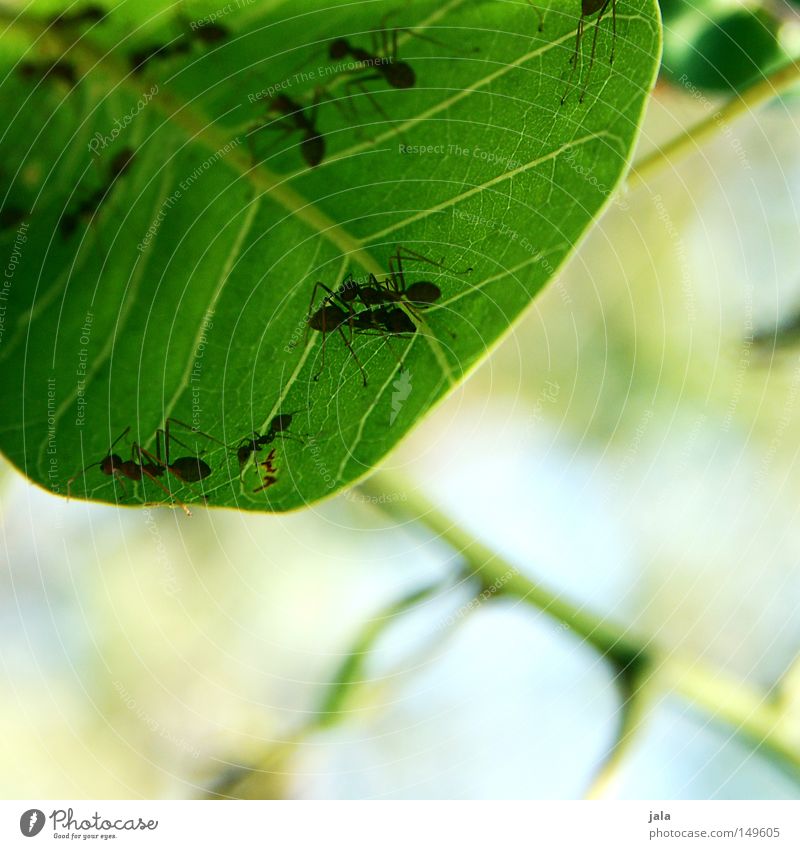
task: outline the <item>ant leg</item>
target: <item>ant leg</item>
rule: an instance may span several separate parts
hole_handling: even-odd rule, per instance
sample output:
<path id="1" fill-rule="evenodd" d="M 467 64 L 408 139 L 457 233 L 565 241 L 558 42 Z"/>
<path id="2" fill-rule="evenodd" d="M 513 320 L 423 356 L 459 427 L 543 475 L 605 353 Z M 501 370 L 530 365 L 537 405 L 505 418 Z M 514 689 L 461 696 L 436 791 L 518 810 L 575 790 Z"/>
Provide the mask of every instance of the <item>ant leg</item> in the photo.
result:
<path id="1" fill-rule="evenodd" d="M 589 65 L 587 72 L 585 81 L 579 98 L 579 102 L 583 103 L 591 77 L 595 62 L 597 43 L 600 26 L 607 4 L 600 12 L 594 27 L 594 31 L 592 41 L 592 46 L 590 54 Z"/>
<path id="2" fill-rule="evenodd" d="M 392 120 L 389 116 L 376 100 L 372 94 L 364 85 L 364 83 L 375 80 L 380 80 L 384 79 L 383 75 L 374 73 L 370 73 L 357 79 L 352 79 L 345 83 L 344 89 L 348 92 L 348 97 L 353 97 L 349 93 L 350 89 L 357 88 L 364 94 L 375 110 L 383 119 L 387 123 L 391 124 Z"/>
<path id="3" fill-rule="evenodd" d="M 350 354 L 356 362 L 362 375 L 364 388 L 368 385 L 367 380 L 367 376 L 363 366 L 360 361 L 355 352 L 350 341 L 348 341 L 340 325 L 338 330 Z M 351 334 L 351 340 L 352 338 L 352 332 Z"/>
<path id="4" fill-rule="evenodd" d="M 190 433 L 198 434 L 211 441 L 223 447 L 227 447 L 224 443 L 209 434 L 174 417 L 171 417 L 166 420 L 166 428 L 167 438 L 170 438 L 170 424 L 174 424 Z M 189 450 L 194 450 L 173 436 L 171 438 Z"/>
<path id="5" fill-rule="evenodd" d="M 539 23 L 537 31 L 541 33 L 544 29 L 544 25 L 545 13 L 535 6 L 532 0 L 528 0 L 529 5 L 533 8 L 539 19 Z"/>
<path id="6" fill-rule="evenodd" d="M 147 469 L 142 461 L 143 456 L 144 457 L 169 471 L 169 467 L 164 465 L 160 458 L 155 457 L 145 449 L 134 442 L 134 446 L 139 456 L 139 464 L 141 468 L 142 474 L 154 483 L 176 504 L 184 511 L 187 516 L 192 515 L 187 505 L 180 501 L 174 495 L 152 472 Z M 185 485 L 189 485 L 182 481 Z"/>
<path id="7" fill-rule="evenodd" d="M 253 164 L 256 164 L 256 152 L 254 146 L 254 137 L 261 131 L 270 131 L 281 130 L 282 134 L 275 144 L 268 148 L 268 152 L 275 149 L 285 137 L 289 136 L 293 132 L 298 129 L 288 117 L 281 117 L 273 120 L 251 125 L 247 133 L 248 147 Z"/>
<path id="8" fill-rule="evenodd" d="M 577 68 L 580 51 L 580 46 L 583 33 L 584 23 L 583 14 L 579 21 L 576 34 L 576 41 L 574 51 L 570 61 L 571 69 L 564 92 L 561 99 L 561 105 L 564 105 L 573 81 L 574 75 Z"/>
<path id="9" fill-rule="evenodd" d="M 616 28 L 616 0 L 610 0 L 612 8 L 612 45 L 609 59 L 609 63 L 613 65 L 614 57 L 615 59 L 616 35 L 617 35 Z"/>
<path id="10" fill-rule="evenodd" d="M 469 267 L 462 271 L 455 271 L 451 268 L 445 265 L 445 257 L 440 261 L 433 260 L 421 254 L 406 247 L 398 245 L 396 249 L 396 253 L 393 255 L 399 262 L 401 253 L 404 255 L 407 260 L 413 260 L 427 263 L 443 269 L 447 271 L 453 271 L 454 274 L 465 274 L 473 272 L 473 268 Z"/>

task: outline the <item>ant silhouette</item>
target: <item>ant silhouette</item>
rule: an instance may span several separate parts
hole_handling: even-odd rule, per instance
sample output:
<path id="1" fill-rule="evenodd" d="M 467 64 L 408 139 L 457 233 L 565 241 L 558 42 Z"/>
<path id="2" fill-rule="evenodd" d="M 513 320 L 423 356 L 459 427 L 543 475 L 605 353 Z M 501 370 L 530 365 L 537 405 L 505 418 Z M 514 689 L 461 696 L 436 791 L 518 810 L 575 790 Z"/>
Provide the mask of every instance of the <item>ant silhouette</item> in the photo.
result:
<path id="1" fill-rule="evenodd" d="M 301 438 L 286 432 L 291 425 L 295 413 L 277 414 L 271 421 L 266 432 L 262 436 L 254 431 L 251 437 L 242 440 L 236 450 L 239 466 L 241 471 L 254 453 L 272 443 L 278 437 L 298 440 L 302 442 Z"/>
<path id="2" fill-rule="evenodd" d="M 280 129 L 286 135 L 299 130 L 302 134 L 300 145 L 301 154 L 309 167 L 317 167 L 325 157 L 325 140 L 316 125 L 321 89 L 316 88 L 314 100 L 308 112 L 296 101 L 285 94 L 279 94 L 267 104 L 267 115 L 274 114 L 281 116 L 273 122 L 265 121 L 252 127 L 248 135 L 248 139 L 253 162 L 256 158 L 252 143 L 253 135 L 261 130 Z"/>
<path id="3" fill-rule="evenodd" d="M 124 175 L 129 169 L 135 158 L 135 152 L 130 148 L 125 148 L 118 153 L 111 162 L 109 169 L 109 174 L 106 184 L 96 190 L 78 204 L 77 208 L 63 216 L 60 222 L 59 229 L 66 238 L 73 234 L 80 222 L 89 222 L 97 213 L 116 180 Z"/>
<path id="4" fill-rule="evenodd" d="M 362 375 L 364 387 L 367 385 L 367 375 L 352 346 L 353 334 L 375 334 L 383 336 L 388 341 L 389 336 L 407 336 L 415 334 L 418 328 L 409 314 L 428 307 L 441 297 L 441 290 L 434 282 L 423 280 L 407 284 L 402 260 L 420 261 L 445 269 L 443 261 L 432 260 L 412 250 L 399 246 L 388 261 L 389 275 L 382 281 L 371 273 L 366 283 L 359 283 L 351 275 L 334 291 L 321 281 L 316 283 L 312 292 L 307 328 L 323 334 L 322 359 L 320 370 L 314 377 L 316 381 L 324 369 L 327 336 L 335 331 L 340 334 L 350 354 L 358 365 Z M 319 307 L 311 312 L 320 289 L 327 293 Z M 344 333 L 345 325 L 350 330 L 350 339 Z M 364 308 L 356 311 L 356 303 Z M 469 268 L 459 274 L 473 271 Z"/>
<path id="5" fill-rule="evenodd" d="M 561 99 L 561 106 L 566 102 L 578 64 L 578 60 L 581 53 L 581 44 L 587 19 L 596 14 L 597 18 L 595 22 L 588 69 L 585 81 L 578 101 L 583 103 L 595 62 L 598 36 L 600 24 L 609 6 L 611 7 L 612 19 L 612 42 L 609 63 L 613 65 L 616 43 L 616 6 L 617 0 L 581 0 L 581 15 L 578 23 L 575 46 L 570 62 L 571 70 L 564 93 Z"/>
<path id="6" fill-rule="evenodd" d="M 206 21 L 192 21 L 184 14 L 180 14 L 177 19 L 181 22 L 182 33 L 166 43 L 156 44 L 142 49 L 130 55 L 130 63 L 132 70 L 136 73 L 143 71 L 149 63 L 156 59 L 164 59 L 188 53 L 194 45 L 207 46 L 218 44 L 228 39 L 230 35 L 228 28 L 220 24 Z"/>
<path id="7" fill-rule="evenodd" d="M 156 430 L 156 452 L 155 456 L 135 442 L 131 443 L 131 460 L 123 460 L 121 456 L 114 452 L 114 448 L 130 431 L 130 425 L 114 440 L 107 453 L 100 461 L 88 465 L 67 481 L 67 497 L 70 497 L 72 484 L 88 470 L 98 466 L 102 473 L 119 481 L 123 489 L 127 493 L 124 482 L 125 478 L 135 482 L 141 482 L 146 478 L 154 483 L 172 499 L 189 517 L 192 513 L 185 504 L 176 498 L 159 479 L 168 472 L 185 484 L 196 483 L 205 479 L 212 473 L 211 467 L 198 456 L 186 456 L 170 461 L 170 446 L 173 441 L 190 451 L 193 450 L 170 432 L 172 423 L 217 442 L 213 437 L 194 429 L 177 419 L 169 418 L 165 424 L 165 429 Z M 161 444 L 164 439 L 165 458 L 162 459 Z"/>
<path id="8" fill-rule="evenodd" d="M 442 46 L 448 46 L 436 39 L 405 27 L 399 27 L 390 29 L 386 28 L 387 14 L 382 21 L 381 29 L 372 33 L 372 52 L 351 43 L 344 36 L 330 42 L 328 54 L 330 60 L 339 60 L 349 57 L 361 66 L 347 73 L 363 74 L 358 77 L 349 79 L 345 84 L 345 91 L 349 94 L 352 89 L 356 88 L 365 95 L 373 107 L 385 121 L 390 122 L 390 118 L 365 85 L 369 81 L 383 80 L 391 89 L 406 90 L 415 87 L 417 79 L 416 73 L 409 63 L 400 60 L 399 56 L 398 33 L 405 32 L 414 37 Z M 382 43 L 378 44 L 378 33 Z"/>
<path id="9" fill-rule="evenodd" d="M 74 482 L 91 468 L 99 467 L 102 473 L 117 480 L 126 494 L 127 490 L 124 482 L 125 478 L 135 482 L 140 482 L 146 477 L 172 498 L 171 493 L 158 478 L 164 471 L 162 463 L 143 462 L 141 450 L 135 441 L 131 446 L 131 460 L 123 460 L 121 456 L 114 452 L 114 448 L 130 431 L 129 425 L 112 443 L 106 455 L 99 461 L 86 466 L 67 481 L 67 498 L 71 498 L 71 489 Z M 187 515 L 192 515 L 187 506 L 176 499 L 176 503 L 182 508 Z"/>

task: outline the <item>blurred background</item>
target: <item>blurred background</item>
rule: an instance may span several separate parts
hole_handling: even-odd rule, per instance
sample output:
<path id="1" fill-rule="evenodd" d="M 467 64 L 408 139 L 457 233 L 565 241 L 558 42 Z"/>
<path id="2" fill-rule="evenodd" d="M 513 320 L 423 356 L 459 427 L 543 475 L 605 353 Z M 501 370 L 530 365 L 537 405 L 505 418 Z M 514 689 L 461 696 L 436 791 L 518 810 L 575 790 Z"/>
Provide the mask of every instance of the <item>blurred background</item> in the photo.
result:
<path id="1" fill-rule="evenodd" d="M 2 796 L 16 798 L 194 798 L 212 793 L 273 798 L 578 798 L 586 794 L 618 735 L 623 706 L 613 670 L 596 651 L 547 615 L 500 594 L 477 605 L 458 556 L 422 524 L 405 519 L 402 510 L 422 492 L 520 570 L 578 606 L 626 626 L 645 644 L 696 659 L 765 697 L 780 689 L 800 748 L 800 675 L 791 667 L 800 649 L 800 463 L 800 346 L 793 345 L 799 307 L 800 98 L 790 93 L 736 122 L 721 121 L 716 137 L 621 194 L 570 262 L 490 358 L 387 459 L 383 467 L 403 483 L 385 492 L 360 487 L 295 515 L 257 516 L 224 511 L 123 510 L 55 499 L 0 464 L 0 605 Z M 639 158 L 716 111 L 720 105 L 798 51 L 800 3 L 677 2 L 662 3 L 666 27 L 664 68 L 645 122 Z M 797 798 L 798 776 L 730 724 L 667 689 L 657 692 L 601 792 L 608 798 Z M 334 713 L 319 714 L 354 649 L 359 662 L 356 684 Z"/>

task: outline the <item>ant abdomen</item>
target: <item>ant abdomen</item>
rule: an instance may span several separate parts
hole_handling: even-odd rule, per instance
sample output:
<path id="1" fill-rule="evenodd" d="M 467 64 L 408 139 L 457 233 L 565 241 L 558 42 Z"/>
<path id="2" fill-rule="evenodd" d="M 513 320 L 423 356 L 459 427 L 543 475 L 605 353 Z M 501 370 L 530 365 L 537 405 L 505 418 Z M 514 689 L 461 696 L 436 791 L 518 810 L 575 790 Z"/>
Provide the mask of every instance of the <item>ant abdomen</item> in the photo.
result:
<path id="1" fill-rule="evenodd" d="M 301 143 L 301 152 L 307 164 L 311 167 L 316 167 L 323 161 L 325 154 L 325 142 L 324 137 L 319 133 L 307 135 Z"/>
<path id="2" fill-rule="evenodd" d="M 308 324 L 311 329 L 325 333 L 335 331 L 348 321 L 348 314 L 338 306 L 331 304 L 326 304 L 318 309 L 308 320 Z"/>
<path id="3" fill-rule="evenodd" d="M 210 466 L 203 460 L 197 457 L 183 457 L 177 459 L 172 463 L 170 468 L 176 476 L 183 481 L 189 483 L 195 483 L 205 479 L 211 474 L 212 470 Z"/>
<path id="4" fill-rule="evenodd" d="M 408 64 L 404 62 L 398 62 L 388 66 L 385 74 L 385 78 L 389 85 L 398 89 L 405 89 L 414 87 L 416 82 L 416 76 L 412 67 Z"/>
<path id="5" fill-rule="evenodd" d="M 105 475 L 111 476 L 118 470 L 120 470 L 124 462 L 120 456 L 115 454 L 108 455 L 101 461 L 100 466 L 101 472 Z"/>
<path id="6" fill-rule="evenodd" d="M 340 38 L 331 42 L 329 49 L 329 57 L 332 59 L 341 59 L 348 55 L 350 48 L 346 39 Z"/>
<path id="7" fill-rule="evenodd" d="M 409 285 L 405 291 L 405 296 L 408 301 L 414 305 L 419 307 L 428 306 L 440 299 L 442 293 L 438 286 L 431 282 L 427 281 L 419 281 Z"/>

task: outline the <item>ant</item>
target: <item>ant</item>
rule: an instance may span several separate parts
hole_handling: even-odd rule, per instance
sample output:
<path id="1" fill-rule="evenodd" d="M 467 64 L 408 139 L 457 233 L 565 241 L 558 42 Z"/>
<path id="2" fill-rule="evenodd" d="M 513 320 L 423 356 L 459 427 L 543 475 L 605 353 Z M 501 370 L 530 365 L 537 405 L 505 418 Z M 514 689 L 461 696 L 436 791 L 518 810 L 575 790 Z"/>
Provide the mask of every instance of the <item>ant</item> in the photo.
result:
<path id="1" fill-rule="evenodd" d="M 324 369 L 325 349 L 328 334 L 338 330 L 350 354 L 359 366 L 365 387 L 367 383 L 366 373 L 352 346 L 353 333 L 376 333 L 386 336 L 406 336 L 416 333 L 417 327 L 407 312 L 429 307 L 441 297 L 441 291 L 435 283 L 425 280 L 407 284 L 402 259 L 424 262 L 440 268 L 445 268 L 443 261 L 432 260 L 412 250 L 399 246 L 389 260 L 389 276 L 382 281 L 370 273 L 367 283 L 360 283 L 350 276 L 335 291 L 318 281 L 313 289 L 309 309 L 308 328 L 323 333 L 322 364 L 319 372 L 314 377 L 315 381 Z M 311 311 L 319 289 L 323 289 L 327 294 L 315 312 Z M 350 340 L 345 336 L 343 328 L 345 324 L 350 329 Z M 358 312 L 353 305 L 357 300 L 364 308 Z M 469 268 L 460 273 L 469 273 L 473 269 Z"/>
<path id="2" fill-rule="evenodd" d="M 198 456 L 190 456 L 180 457 L 173 462 L 170 461 L 170 446 L 172 442 L 176 442 L 188 450 L 193 450 L 176 437 L 171 435 L 170 428 L 171 424 L 175 424 L 188 431 L 195 433 L 199 433 L 206 438 L 216 442 L 218 441 L 209 435 L 197 430 L 174 418 L 167 418 L 165 428 L 156 430 L 156 457 L 144 449 L 136 446 L 139 453 L 162 468 L 160 474 L 168 471 L 183 483 L 197 483 L 208 477 L 212 472 L 210 465 Z M 161 456 L 161 443 L 163 437 L 165 448 L 165 460 Z"/>
<path id="3" fill-rule="evenodd" d="M 572 67 L 564 93 L 561 99 L 561 105 L 565 104 L 577 67 L 586 20 L 595 14 L 599 13 L 595 23 L 588 69 L 585 81 L 578 102 L 583 102 L 595 61 L 598 35 L 601 22 L 609 6 L 611 6 L 612 18 L 612 43 L 609 63 L 613 64 L 615 54 L 616 38 L 616 6 L 617 0 L 581 0 L 581 15 L 578 23 L 575 47 L 570 62 Z"/>
<path id="4" fill-rule="evenodd" d="M 277 414 L 271 421 L 265 434 L 261 435 L 254 431 L 250 438 L 242 440 L 237 449 L 237 457 L 241 471 L 253 453 L 270 444 L 279 436 L 283 438 L 300 439 L 286 432 L 291 425 L 295 413 Z"/>
<path id="5" fill-rule="evenodd" d="M 58 79 L 65 83 L 70 88 L 74 88 L 77 83 L 77 74 L 73 65 L 67 61 L 59 59 L 52 61 L 29 61 L 20 63 L 17 70 L 22 78 L 28 80 L 45 80 L 49 78 Z"/>
<path id="6" fill-rule="evenodd" d="M 406 282 L 403 259 L 427 263 L 436 267 L 445 269 L 444 260 L 436 261 L 403 246 L 398 246 L 395 253 L 389 259 L 389 276 L 381 282 L 371 273 L 366 284 L 360 284 L 351 276 L 337 289 L 337 296 L 347 303 L 357 299 L 367 308 L 392 303 L 402 303 L 413 309 L 424 309 L 435 303 L 442 295 L 440 288 L 433 281 L 421 280 L 410 284 Z M 470 273 L 473 268 L 467 268 L 462 274 Z"/>
<path id="7" fill-rule="evenodd" d="M 277 473 L 277 469 L 273 464 L 277 450 L 273 448 L 268 455 L 265 460 L 261 461 L 258 465 L 264 468 L 264 475 L 262 479 L 262 485 L 253 490 L 254 494 L 265 490 L 278 482 Z"/>
<path id="8" fill-rule="evenodd" d="M 348 351 L 358 366 L 363 378 L 363 385 L 367 387 L 367 375 L 352 346 L 352 337 L 354 329 L 354 319 L 357 314 L 350 300 L 345 300 L 339 293 L 332 290 L 322 282 L 316 282 L 312 294 L 307 321 L 306 337 L 309 329 L 322 333 L 323 337 L 322 348 L 322 360 L 320 370 L 313 376 L 314 381 L 318 380 L 325 366 L 325 353 L 328 334 L 338 331 Z M 312 313 L 311 309 L 319 288 L 323 289 L 328 293 L 317 310 Z M 346 323 L 350 329 L 351 340 L 346 337 L 342 328 Z M 334 301 L 338 301 L 342 305 L 337 305 Z"/>
<path id="9" fill-rule="evenodd" d="M 312 296 L 312 305 L 319 287 L 328 292 L 319 308 L 308 317 L 307 328 L 323 333 L 322 360 L 319 371 L 312 378 L 317 381 L 325 366 L 325 353 L 328 334 L 338 330 L 346 347 L 358 366 L 362 376 L 364 387 L 368 385 L 366 372 L 352 345 L 352 337 L 354 333 L 368 334 L 376 333 L 385 337 L 392 335 L 410 335 L 416 333 L 417 327 L 402 308 L 382 305 L 365 308 L 357 312 L 351 303 L 354 299 L 353 292 L 358 290 L 362 295 L 374 285 L 380 290 L 380 283 L 364 286 L 351 279 L 342 286 L 347 287 L 347 283 L 355 283 L 357 289 L 340 287 L 338 291 L 333 291 L 323 283 L 319 282 L 315 285 Z M 345 336 L 343 328 L 346 324 L 350 331 L 350 340 Z M 347 292 L 347 298 L 342 298 L 341 291 Z"/>
<path id="10" fill-rule="evenodd" d="M 345 88 L 357 87 L 369 100 L 376 111 L 388 122 L 390 118 L 363 85 L 368 82 L 382 79 L 390 88 L 401 90 L 413 88 L 416 84 L 416 73 L 409 63 L 399 60 L 398 33 L 406 32 L 413 36 L 441 46 L 446 46 L 443 42 L 405 27 L 387 29 L 385 16 L 380 30 L 382 45 L 377 44 L 376 32 L 372 33 L 373 47 L 372 52 L 353 44 L 344 37 L 335 39 L 329 46 L 329 60 L 341 60 L 348 56 L 363 67 L 354 69 L 357 73 L 365 70 L 365 74 L 346 83 Z"/>
<path id="11" fill-rule="evenodd" d="M 325 154 L 325 139 L 316 126 L 317 115 L 321 90 L 317 88 L 309 115 L 302 106 L 286 94 L 279 94 L 268 103 L 267 114 L 276 113 L 281 117 L 271 124 L 265 122 L 253 126 L 248 136 L 252 157 L 255 162 L 255 154 L 252 143 L 253 135 L 261 129 L 282 129 L 286 135 L 298 130 L 302 132 L 300 147 L 301 154 L 309 167 L 317 167 L 322 161 Z"/>
<path id="12" fill-rule="evenodd" d="M 189 447 L 170 432 L 171 425 L 175 424 L 185 429 L 200 433 L 177 419 L 170 418 L 166 420 L 165 429 L 156 430 L 156 452 L 155 456 L 134 441 L 131 446 L 131 460 L 122 460 L 120 455 L 114 453 L 114 448 L 130 431 L 129 425 L 112 444 L 106 456 L 101 460 L 85 467 L 67 482 L 67 493 L 69 498 L 72 483 L 90 468 L 99 467 L 104 475 L 116 477 L 125 491 L 124 478 L 140 483 L 145 477 L 153 482 L 171 498 L 175 498 L 167 487 L 158 479 L 168 471 L 184 484 L 201 482 L 212 473 L 211 467 L 198 456 L 178 457 L 173 463 L 170 459 L 170 446 L 173 441 L 191 451 Z M 190 509 L 176 498 L 175 501 L 187 515 L 191 515 Z M 161 443 L 163 437 L 165 448 L 165 460 L 161 455 Z M 202 433 L 204 437 L 214 440 L 209 435 Z"/>
<path id="13" fill-rule="evenodd" d="M 96 214 L 110 189 L 116 180 L 127 172 L 136 156 L 132 148 L 124 148 L 113 159 L 109 168 L 109 176 L 105 185 L 96 190 L 78 204 L 77 208 L 63 217 L 59 225 L 62 235 L 69 236 L 73 233 L 81 221 L 88 221 Z"/>
<path id="14" fill-rule="evenodd" d="M 71 496 L 71 485 L 88 470 L 95 467 L 99 467 L 102 473 L 107 476 L 114 477 L 120 484 L 127 495 L 127 491 L 124 482 L 125 477 L 134 482 L 141 482 L 145 476 L 164 491 L 168 496 L 172 497 L 169 491 L 157 478 L 164 473 L 163 463 L 143 462 L 142 457 L 142 451 L 136 443 L 131 443 L 131 460 L 123 460 L 121 456 L 114 452 L 114 447 L 130 432 L 130 425 L 112 443 L 106 455 L 99 461 L 86 466 L 67 481 L 67 499 Z M 187 515 L 191 515 L 187 506 L 179 501 L 175 501 Z"/>
<path id="15" fill-rule="evenodd" d="M 137 73 L 143 71 L 148 64 L 155 59 L 169 58 L 188 53 L 195 43 L 204 46 L 217 44 L 227 39 L 230 35 L 228 28 L 220 24 L 209 22 L 195 22 L 187 21 L 184 16 L 183 21 L 184 30 L 181 34 L 165 44 L 151 46 L 138 51 L 131 55 L 130 62 L 132 70 Z"/>

